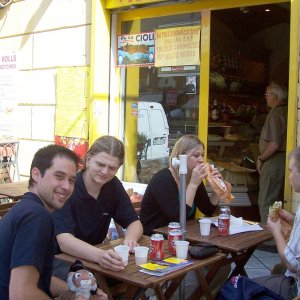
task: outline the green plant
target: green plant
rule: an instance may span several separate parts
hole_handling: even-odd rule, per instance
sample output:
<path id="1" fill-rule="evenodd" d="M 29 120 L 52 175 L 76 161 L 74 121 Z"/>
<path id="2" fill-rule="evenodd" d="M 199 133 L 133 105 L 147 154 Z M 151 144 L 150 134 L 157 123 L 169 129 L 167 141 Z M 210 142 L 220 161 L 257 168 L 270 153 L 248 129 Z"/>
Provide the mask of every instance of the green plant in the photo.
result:
<path id="1" fill-rule="evenodd" d="M 139 133 L 138 131 L 137 136 L 137 149 L 138 151 L 142 151 L 145 147 L 148 140 L 147 136 L 143 133 Z"/>

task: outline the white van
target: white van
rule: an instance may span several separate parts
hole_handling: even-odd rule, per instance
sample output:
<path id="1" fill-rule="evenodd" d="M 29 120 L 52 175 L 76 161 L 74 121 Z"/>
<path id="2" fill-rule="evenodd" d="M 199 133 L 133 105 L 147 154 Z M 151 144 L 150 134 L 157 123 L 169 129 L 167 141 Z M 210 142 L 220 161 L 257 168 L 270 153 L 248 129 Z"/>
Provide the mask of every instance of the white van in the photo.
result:
<path id="1" fill-rule="evenodd" d="M 148 144 L 145 150 L 145 152 L 141 159 L 154 159 L 169 156 L 168 140 L 169 132 L 169 128 L 165 112 L 161 104 L 156 102 L 150 102 L 138 101 L 138 133 L 146 135 L 148 139 Z"/>

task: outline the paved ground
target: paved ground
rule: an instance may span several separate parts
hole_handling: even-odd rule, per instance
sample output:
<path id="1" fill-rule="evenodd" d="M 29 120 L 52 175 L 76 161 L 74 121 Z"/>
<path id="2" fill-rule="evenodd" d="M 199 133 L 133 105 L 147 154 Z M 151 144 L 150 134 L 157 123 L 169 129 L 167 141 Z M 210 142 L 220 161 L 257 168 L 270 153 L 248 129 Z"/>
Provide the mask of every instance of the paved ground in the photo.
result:
<path id="1" fill-rule="evenodd" d="M 275 253 L 264 251 L 258 250 L 257 249 L 249 260 L 245 267 L 247 273 L 249 277 L 250 278 L 268 275 L 270 275 L 270 272 L 274 265 L 280 263 L 280 258 L 277 252 Z"/>

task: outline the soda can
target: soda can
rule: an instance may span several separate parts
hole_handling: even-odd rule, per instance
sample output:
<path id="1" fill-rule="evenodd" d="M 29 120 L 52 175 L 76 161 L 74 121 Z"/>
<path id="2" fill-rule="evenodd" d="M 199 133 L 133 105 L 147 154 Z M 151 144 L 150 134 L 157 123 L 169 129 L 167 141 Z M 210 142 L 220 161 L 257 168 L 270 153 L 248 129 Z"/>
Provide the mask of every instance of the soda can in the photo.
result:
<path id="1" fill-rule="evenodd" d="M 220 214 L 218 218 L 218 231 L 219 235 L 224 236 L 225 236 L 229 235 L 230 221 L 230 216 L 229 216 L 225 214 Z"/>
<path id="2" fill-rule="evenodd" d="M 162 234 L 152 234 L 150 238 L 150 259 L 155 260 L 162 260 L 164 257 L 163 243 L 164 239 Z"/>
<path id="3" fill-rule="evenodd" d="M 181 226 L 180 225 L 178 222 L 170 222 L 168 226 L 168 233 L 172 230 L 176 229 L 179 230 Z"/>
<path id="4" fill-rule="evenodd" d="M 168 235 L 168 245 L 169 253 L 174 254 L 176 254 L 176 249 L 175 242 L 181 240 L 182 240 L 182 230 L 178 229 L 173 229 L 172 231 L 171 229 Z"/>

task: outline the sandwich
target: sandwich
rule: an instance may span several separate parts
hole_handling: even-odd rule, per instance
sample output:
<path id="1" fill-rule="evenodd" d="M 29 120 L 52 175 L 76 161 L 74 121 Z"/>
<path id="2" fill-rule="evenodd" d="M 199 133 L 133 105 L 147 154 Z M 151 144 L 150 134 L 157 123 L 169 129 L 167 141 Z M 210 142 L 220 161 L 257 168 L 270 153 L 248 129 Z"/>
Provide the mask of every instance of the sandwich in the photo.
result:
<path id="1" fill-rule="evenodd" d="M 282 202 L 280 201 L 275 201 L 273 205 L 269 207 L 269 215 L 270 219 L 274 222 L 277 222 L 278 219 L 280 219 L 281 227 L 281 231 L 283 236 L 286 240 L 289 238 L 292 228 L 290 224 L 288 222 L 281 218 L 279 213 L 282 209 Z"/>
<path id="2" fill-rule="evenodd" d="M 232 187 L 230 183 L 218 177 L 214 176 L 213 175 L 213 167 L 210 163 L 206 163 L 208 172 L 208 175 L 206 179 L 208 183 L 212 189 L 220 198 L 222 200 L 226 203 L 232 202 L 235 197 L 234 197 L 231 192 L 232 191 Z"/>

